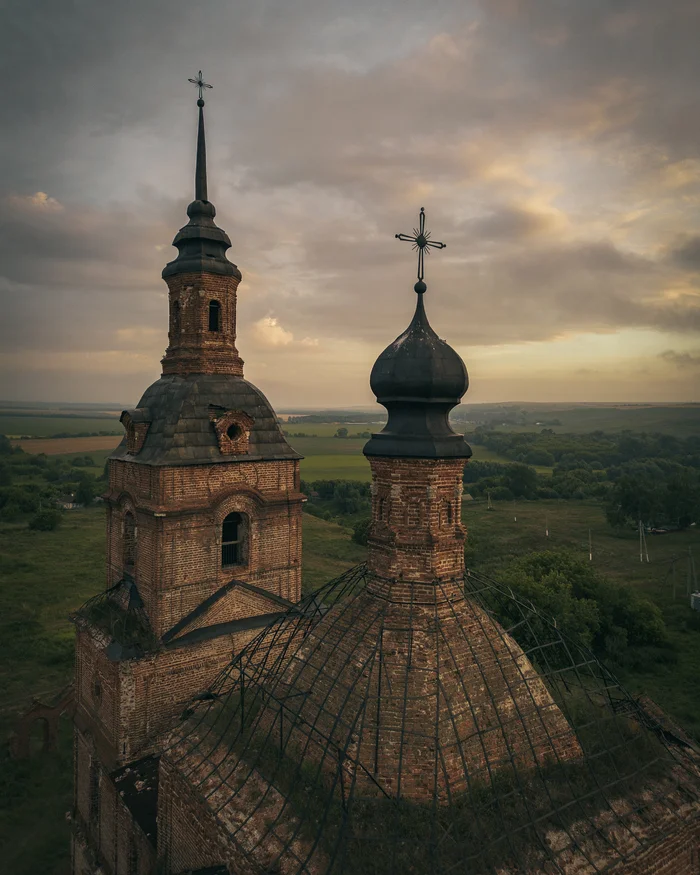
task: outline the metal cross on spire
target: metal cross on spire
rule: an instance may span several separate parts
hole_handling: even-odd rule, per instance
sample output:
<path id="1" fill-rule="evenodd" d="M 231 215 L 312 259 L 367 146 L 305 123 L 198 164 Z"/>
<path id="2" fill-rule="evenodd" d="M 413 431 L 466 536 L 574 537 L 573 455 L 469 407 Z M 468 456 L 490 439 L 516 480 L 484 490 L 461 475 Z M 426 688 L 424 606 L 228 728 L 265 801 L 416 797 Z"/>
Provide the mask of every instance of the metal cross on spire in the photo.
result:
<path id="1" fill-rule="evenodd" d="M 199 100 L 203 100 L 203 89 L 212 89 L 213 86 L 204 82 L 201 69 L 198 73 L 197 78 L 189 78 L 188 81 L 193 84 L 197 86 L 199 90 Z"/>
<path id="2" fill-rule="evenodd" d="M 424 274 L 424 254 L 427 254 L 431 248 L 440 249 L 446 248 L 446 244 L 441 242 L 430 240 L 430 232 L 425 231 L 425 211 L 421 206 L 419 218 L 419 227 L 413 229 L 413 235 L 401 234 L 396 234 L 395 237 L 400 240 L 412 242 L 414 251 L 418 251 L 418 267 L 417 276 L 419 282 L 423 282 Z"/>

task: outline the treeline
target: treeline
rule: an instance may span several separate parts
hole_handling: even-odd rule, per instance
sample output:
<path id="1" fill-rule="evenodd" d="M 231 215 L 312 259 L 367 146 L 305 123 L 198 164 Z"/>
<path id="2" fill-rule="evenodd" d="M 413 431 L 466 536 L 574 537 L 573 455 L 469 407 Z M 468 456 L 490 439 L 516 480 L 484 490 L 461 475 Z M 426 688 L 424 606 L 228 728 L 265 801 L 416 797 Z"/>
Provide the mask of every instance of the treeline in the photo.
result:
<path id="1" fill-rule="evenodd" d="M 15 522 L 26 519 L 31 528 L 51 529 L 57 526 L 61 520 L 60 502 L 69 500 L 80 505 L 89 505 L 104 488 L 105 473 L 98 477 L 84 469 L 95 466 L 91 456 L 76 456 L 71 461 L 58 457 L 50 457 L 44 454 L 28 454 L 18 447 L 13 447 L 5 435 L 0 435 L 0 522 Z"/>
<path id="2" fill-rule="evenodd" d="M 498 583 L 511 590 L 518 599 L 536 608 L 538 614 L 523 624 L 519 605 L 504 594 L 494 607 L 497 618 L 507 628 L 515 627 L 514 636 L 524 649 L 537 648 L 538 642 L 547 638 L 543 625 L 554 619 L 558 629 L 575 643 L 589 648 L 598 656 L 633 669 L 645 669 L 656 663 L 674 663 L 676 656 L 662 613 L 656 605 L 636 592 L 632 587 L 612 581 L 598 572 L 588 563 L 567 552 L 534 552 L 506 564 L 497 571 Z"/>
<path id="3" fill-rule="evenodd" d="M 329 480 L 307 481 L 301 480 L 301 490 L 307 497 L 306 511 L 311 514 L 330 521 L 339 517 L 351 517 L 360 514 L 369 514 L 371 507 L 371 500 L 370 483 L 352 480 Z"/>
<path id="4" fill-rule="evenodd" d="M 305 424 L 316 423 L 320 424 L 351 423 L 367 423 L 374 414 L 366 412 L 354 412 L 346 411 L 333 410 L 329 411 L 323 411 L 313 414 L 294 416 L 289 416 L 285 423 L 290 424 Z M 381 412 L 377 410 L 377 414 L 381 420 Z"/>
<path id="5" fill-rule="evenodd" d="M 489 498 L 493 501 L 520 499 L 560 499 L 573 500 L 596 499 L 604 503 L 608 522 L 615 527 L 637 525 L 640 520 L 648 528 L 668 527 L 682 529 L 700 520 L 700 469 L 663 458 L 633 460 L 603 468 L 581 459 L 569 459 L 565 453 L 549 474 L 537 472 L 533 467 L 517 462 L 507 464 L 475 461 L 467 463 L 463 477 L 466 491 L 475 498 Z"/>
<path id="6" fill-rule="evenodd" d="M 548 428 L 544 428 L 538 433 L 508 432 L 495 432 L 478 427 L 469 436 L 469 441 L 515 461 L 530 465 L 549 466 L 565 464 L 571 467 L 580 467 L 579 463 L 584 463 L 594 469 L 602 469 L 644 459 L 663 459 L 677 462 L 688 467 L 700 468 L 700 435 L 678 438 L 672 435 L 657 433 L 652 434 L 625 432 L 612 435 L 599 430 L 586 434 L 559 434 Z"/>

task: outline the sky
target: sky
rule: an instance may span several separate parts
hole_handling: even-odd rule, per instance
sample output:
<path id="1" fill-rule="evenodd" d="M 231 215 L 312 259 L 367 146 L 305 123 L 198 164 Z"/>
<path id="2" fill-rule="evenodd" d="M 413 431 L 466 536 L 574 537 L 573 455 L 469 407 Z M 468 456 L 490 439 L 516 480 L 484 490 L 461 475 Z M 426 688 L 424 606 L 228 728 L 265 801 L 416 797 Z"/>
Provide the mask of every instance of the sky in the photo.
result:
<path id="1" fill-rule="evenodd" d="M 176 255 L 171 243 L 192 201 L 197 90 L 186 81 L 200 69 L 214 88 L 205 95 L 210 197 L 233 244 L 228 256 L 244 274 L 238 297 L 238 343 L 247 375 L 278 408 L 370 405 L 369 372 L 376 357 L 409 324 L 415 304 L 415 257 L 395 233 L 411 233 L 423 205 L 432 236 L 448 245 L 426 259 L 426 308 L 433 328 L 464 357 L 472 382 L 465 401 L 700 401 L 700 4 L 695 0 L 357 0 L 119 0 L 1 0 L 0 63 L 4 85 L 0 117 L 0 399 L 134 403 L 158 376 L 167 338 L 167 290 L 159 272 Z"/>

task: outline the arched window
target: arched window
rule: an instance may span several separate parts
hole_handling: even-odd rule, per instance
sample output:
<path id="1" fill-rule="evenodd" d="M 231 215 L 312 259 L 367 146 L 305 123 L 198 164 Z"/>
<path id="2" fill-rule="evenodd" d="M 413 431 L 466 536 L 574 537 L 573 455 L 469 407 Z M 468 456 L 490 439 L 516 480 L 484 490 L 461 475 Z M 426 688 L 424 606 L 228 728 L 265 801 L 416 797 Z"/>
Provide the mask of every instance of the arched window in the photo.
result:
<path id="1" fill-rule="evenodd" d="M 180 305 L 177 300 L 173 302 L 172 309 L 172 326 L 173 334 L 179 334 L 181 325 L 181 314 Z"/>
<path id="2" fill-rule="evenodd" d="M 132 571 L 135 564 L 136 550 L 136 524 L 134 516 L 131 512 L 127 512 L 124 516 L 123 558 L 124 569 L 128 571 Z"/>
<path id="3" fill-rule="evenodd" d="M 221 561 L 222 567 L 244 564 L 245 530 L 245 518 L 241 513 L 232 512 L 224 520 L 222 526 L 222 536 Z"/>
<path id="4" fill-rule="evenodd" d="M 448 526 L 452 526 L 452 506 L 450 502 L 444 500 L 443 505 L 443 517 L 442 524 Z"/>
<path id="5" fill-rule="evenodd" d="M 208 319 L 208 323 L 209 331 L 214 332 L 219 332 L 221 329 L 221 306 L 219 302 L 215 300 L 209 302 Z"/>

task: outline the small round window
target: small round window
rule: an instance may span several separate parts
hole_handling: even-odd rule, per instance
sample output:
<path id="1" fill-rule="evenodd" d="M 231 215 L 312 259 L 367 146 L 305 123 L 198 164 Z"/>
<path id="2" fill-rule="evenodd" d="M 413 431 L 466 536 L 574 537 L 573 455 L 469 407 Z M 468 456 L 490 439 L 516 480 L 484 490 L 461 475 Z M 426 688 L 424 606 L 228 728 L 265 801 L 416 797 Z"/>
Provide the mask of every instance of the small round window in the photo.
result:
<path id="1" fill-rule="evenodd" d="M 234 423 L 227 428 L 226 433 L 229 439 L 233 441 L 239 438 L 242 434 L 242 430 L 240 426 Z"/>

